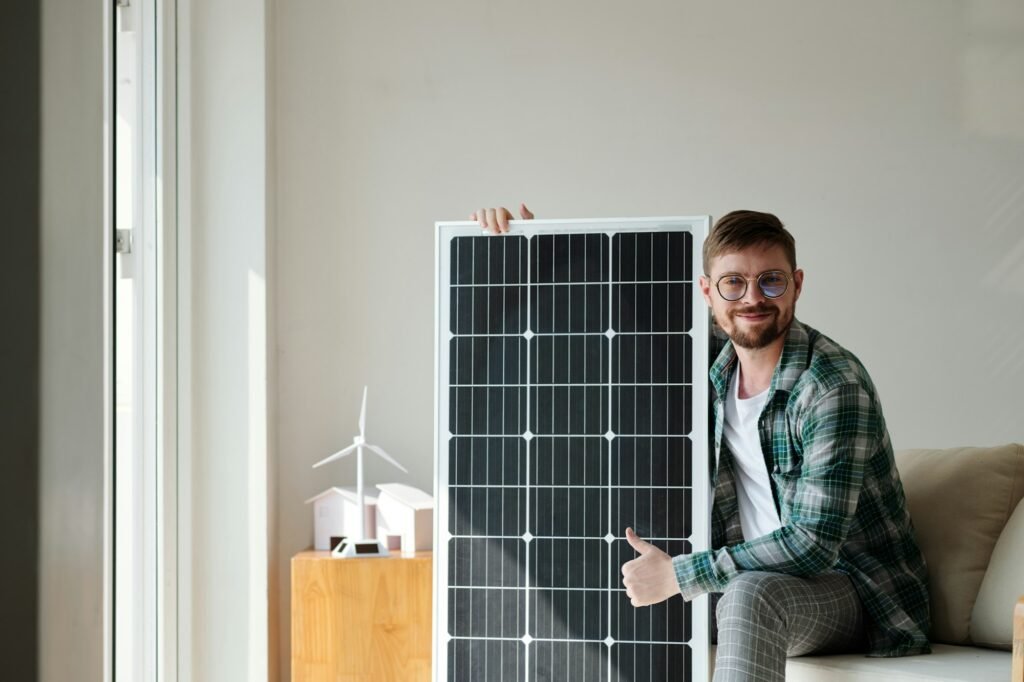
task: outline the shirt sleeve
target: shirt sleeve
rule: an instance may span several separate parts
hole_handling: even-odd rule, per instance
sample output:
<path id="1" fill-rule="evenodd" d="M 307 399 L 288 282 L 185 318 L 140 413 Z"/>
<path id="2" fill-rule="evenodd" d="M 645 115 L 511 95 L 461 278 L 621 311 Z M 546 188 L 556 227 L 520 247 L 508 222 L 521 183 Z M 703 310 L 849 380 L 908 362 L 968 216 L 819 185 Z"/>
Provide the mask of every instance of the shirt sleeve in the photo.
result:
<path id="1" fill-rule="evenodd" d="M 687 601 L 706 592 L 721 592 L 732 578 L 743 571 L 766 571 L 798 576 L 816 575 L 834 567 L 853 518 L 864 478 L 865 464 L 878 443 L 879 418 L 872 395 L 860 384 L 847 384 L 825 393 L 809 408 L 798 428 L 803 447 L 803 458 L 788 515 L 783 526 L 769 534 L 731 546 L 673 557 L 673 565 L 682 595 Z"/>

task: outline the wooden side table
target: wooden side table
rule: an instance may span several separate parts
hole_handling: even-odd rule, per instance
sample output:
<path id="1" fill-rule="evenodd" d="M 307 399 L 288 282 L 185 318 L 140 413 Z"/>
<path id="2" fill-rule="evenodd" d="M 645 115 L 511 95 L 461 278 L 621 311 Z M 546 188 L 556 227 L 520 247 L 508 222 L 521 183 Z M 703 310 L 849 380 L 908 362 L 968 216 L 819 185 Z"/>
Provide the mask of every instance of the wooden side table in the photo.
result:
<path id="1" fill-rule="evenodd" d="M 359 558 L 335 559 L 326 551 L 306 551 L 293 556 L 291 564 L 291 670 L 293 682 L 382 682 L 431 681 L 432 552 L 418 552 L 415 557 Z"/>

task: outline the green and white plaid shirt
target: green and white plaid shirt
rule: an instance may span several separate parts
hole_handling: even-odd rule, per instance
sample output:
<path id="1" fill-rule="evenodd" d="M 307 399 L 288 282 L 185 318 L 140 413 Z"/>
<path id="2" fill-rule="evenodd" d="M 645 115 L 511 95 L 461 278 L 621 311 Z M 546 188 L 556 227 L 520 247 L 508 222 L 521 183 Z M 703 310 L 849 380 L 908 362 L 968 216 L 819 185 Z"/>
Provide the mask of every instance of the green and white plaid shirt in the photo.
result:
<path id="1" fill-rule="evenodd" d="M 773 377 L 759 422 L 760 439 L 782 527 L 764 536 L 744 542 L 740 525 L 731 453 L 723 442 L 724 404 L 729 379 L 737 364 L 734 347 L 728 342 L 709 371 L 714 394 L 714 443 L 717 466 L 712 462 L 711 486 L 713 491 L 711 550 L 672 558 L 683 597 L 689 600 L 703 593 L 721 592 L 733 577 L 744 571 L 766 571 L 806 577 L 833 570 L 849 575 L 867 611 L 869 655 L 896 656 L 930 652 L 928 639 L 929 609 L 926 566 L 915 540 L 881 407 L 871 378 L 855 356 L 824 335 L 794 320 Z"/>

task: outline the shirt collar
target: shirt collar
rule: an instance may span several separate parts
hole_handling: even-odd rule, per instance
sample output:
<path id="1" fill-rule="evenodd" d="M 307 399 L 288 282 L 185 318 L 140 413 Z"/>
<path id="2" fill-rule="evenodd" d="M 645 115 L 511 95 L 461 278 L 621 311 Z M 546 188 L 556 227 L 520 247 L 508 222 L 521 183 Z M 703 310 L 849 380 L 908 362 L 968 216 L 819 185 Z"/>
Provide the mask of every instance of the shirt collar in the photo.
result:
<path id="1" fill-rule="evenodd" d="M 773 374 L 769 394 L 770 396 L 778 391 L 790 393 L 809 363 L 810 345 L 809 332 L 807 327 L 794 318 L 788 331 L 782 354 Z M 736 353 L 732 342 L 728 340 L 709 371 L 709 378 L 718 397 L 723 398 L 727 393 L 729 379 L 735 367 Z"/>

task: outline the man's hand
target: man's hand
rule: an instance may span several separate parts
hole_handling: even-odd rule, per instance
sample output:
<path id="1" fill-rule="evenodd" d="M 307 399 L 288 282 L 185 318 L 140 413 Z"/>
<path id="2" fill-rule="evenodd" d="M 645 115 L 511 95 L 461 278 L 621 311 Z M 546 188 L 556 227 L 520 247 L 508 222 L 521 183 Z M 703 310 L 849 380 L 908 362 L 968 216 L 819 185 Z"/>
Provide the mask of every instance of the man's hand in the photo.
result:
<path id="1" fill-rule="evenodd" d="M 623 583 L 634 607 L 645 606 L 661 602 L 672 596 L 680 593 L 671 557 L 660 549 L 640 538 L 631 528 L 626 528 L 626 538 L 630 545 L 641 555 L 637 558 L 625 563 L 622 568 Z"/>
<path id="2" fill-rule="evenodd" d="M 510 211 L 502 206 L 497 208 L 483 208 L 472 213 L 469 219 L 478 222 L 484 230 L 494 234 L 504 233 L 508 232 L 509 227 L 508 222 L 513 217 Z M 519 209 L 520 216 L 524 220 L 534 219 L 534 214 L 526 207 L 525 203 L 521 203 Z"/>

